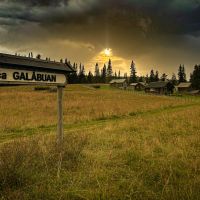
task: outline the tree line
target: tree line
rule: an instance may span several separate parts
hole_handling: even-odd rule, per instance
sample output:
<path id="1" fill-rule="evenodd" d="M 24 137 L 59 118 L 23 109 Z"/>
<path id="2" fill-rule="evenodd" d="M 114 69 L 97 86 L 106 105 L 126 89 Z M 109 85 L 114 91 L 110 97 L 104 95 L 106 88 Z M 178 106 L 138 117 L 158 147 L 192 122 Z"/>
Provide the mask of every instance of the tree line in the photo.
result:
<path id="1" fill-rule="evenodd" d="M 131 69 L 130 78 L 129 83 L 139 82 L 143 82 L 147 83 L 161 81 L 171 81 L 174 85 L 178 85 L 180 83 L 188 82 L 187 81 L 185 70 L 185 66 L 184 65 L 180 65 L 178 68 L 178 72 L 176 77 L 176 75 L 177 74 L 173 73 L 171 78 L 168 78 L 168 75 L 165 73 L 161 74 L 161 76 L 159 76 L 159 72 L 157 71 L 154 72 L 153 68 L 150 72 L 150 74 L 148 74 L 144 77 L 145 76 L 139 77 L 137 75 L 136 68 L 134 62 L 132 61 L 130 69 Z M 195 89 L 200 89 L 200 65 L 195 65 L 194 68 L 193 72 L 190 75 L 190 82 L 192 83 L 192 87 Z"/>
<path id="2" fill-rule="evenodd" d="M 150 73 L 145 76 L 137 76 L 136 66 L 133 60 L 131 63 L 130 68 L 130 76 L 129 78 L 126 72 L 122 77 L 120 70 L 117 72 L 113 72 L 112 63 L 111 59 L 109 59 L 108 64 L 104 64 L 104 65 L 101 70 L 98 63 L 96 63 L 94 70 L 94 74 L 90 71 L 86 74 L 84 65 L 75 63 L 72 66 L 75 70 L 76 71 L 68 76 L 68 80 L 70 84 L 87 83 L 108 83 L 113 79 L 119 79 L 123 78 L 126 79 L 129 84 L 139 82 L 143 82 L 147 83 L 161 81 L 166 81 L 166 80 L 170 81 L 175 85 L 177 85 L 182 82 L 187 82 L 187 80 L 185 71 L 185 67 L 186 66 L 182 65 L 179 66 L 177 75 L 177 77 L 175 73 L 173 73 L 171 78 L 168 78 L 168 74 L 164 73 L 160 76 L 158 71 L 154 71 L 154 69 L 151 70 Z M 200 89 L 200 65 L 195 64 L 193 72 L 190 75 L 190 82 L 192 83 L 192 87 L 195 89 Z M 60 61 L 61 63 L 65 63 L 71 65 L 70 61 L 61 59 Z M 29 58 L 33 58 L 33 53 L 31 52 L 28 56 Z M 41 59 L 41 55 L 39 53 L 36 57 L 37 59 Z M 50 58 L 46 58 L 46 61 L 51 61 Z"/>
<path id="3" fill-rule="evenodd" d="M 84 65 L 75 63 L 73 64 L 73 68 L 77 71 L 69 75 L 68 79 L 70 84 L 83 83 L 108 83 L 113 79 L 119 79 L 123 78 L 128 80 L 127 81 L 130 85 L 130 83 L 143 82 L 147 83 L 161 81 L 170 81 L 175 85 L 177 85 L 182 82 L 187 82 L 187 80 L 185 70 L 185 66 L 181 64 L 178 68 L 177 77 L 175 73 L 171 75 L 170 79 L 166 73 L 161 74 L 157 71 L 151 70 L 150 73 L 145 76 L 137 76 L 136 66 L 133 60 L 131 63 L 130 68 L 130 76 L 128 77 L 127 73 L 121 74 L 120 70 L 117 72 L 113 72 L 112 63 L 111 59 L 109 59 L 108 64 L 104 64 L 104 65 L 101 70 L 98 63 L 94 66 L 94 71 L 93 73 L 90 71 L 86 74 Z M 200 89 L 200 65 L 196 65 L 194 66 L 194 70 L 191 74 L 190 77 L 190 81 L 192 84 L 193 88 Z"/>
<path id="4" fill-rule="evenodd" d="M 75 63 L 72 65 L 75 70 L 75 72 L 69 75 L 68 78 L 69 83 L 73 84 L 80 83 L 108 83 L 114 78 L 118 79 L 122 78 L 120 70 L 117 73 L 116 70 L 113 74 L 112 62 L 110 58 L 107 65 L 105 63 L 104 66 L 101 68 L 100 68 L 98 63 L 97 62 L 94 68 L 94 73 L 93 73 L 90 71 L 86 74 L 84 65 Z M 70 62 L 67 63 L 70 64 Z"/>

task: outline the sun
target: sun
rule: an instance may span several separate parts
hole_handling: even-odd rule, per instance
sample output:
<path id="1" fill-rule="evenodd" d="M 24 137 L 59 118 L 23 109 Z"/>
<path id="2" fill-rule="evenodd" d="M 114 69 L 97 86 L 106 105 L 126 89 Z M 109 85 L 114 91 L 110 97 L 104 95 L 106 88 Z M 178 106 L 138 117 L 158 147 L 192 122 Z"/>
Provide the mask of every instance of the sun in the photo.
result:
<path id="1" fill-rule="evenodd" d="M 111 56 L 112 54 L 112 49 L 108 48 L 107 47 L 104 51 L 104 54 L 107 56 Z"/>

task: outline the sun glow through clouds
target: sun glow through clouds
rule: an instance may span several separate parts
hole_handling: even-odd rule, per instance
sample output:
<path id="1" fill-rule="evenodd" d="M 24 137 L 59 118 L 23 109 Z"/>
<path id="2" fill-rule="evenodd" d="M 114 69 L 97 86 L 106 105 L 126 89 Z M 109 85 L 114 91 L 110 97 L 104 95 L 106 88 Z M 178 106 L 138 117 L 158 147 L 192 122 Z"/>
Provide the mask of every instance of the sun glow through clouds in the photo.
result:
<path id="1" fill-rule="evenodd" d="M 112 56 L 112 49 L 108 48 L 107 47 L 104 51 L 105 56 Z"/>
<path id="2" fill-rule="evenodd" d="M 117 71 L 118 72 L 120 70 L 122 74 L 128 71 L 126 70 L 129 69 L 129 66 L 131 62 L 131 60 L 125 59 L 122 57 L 118 55 L 110 48 L 105 48 L 107 49 L 104 49 L 97 54 L 91 59 L 88 61 L 87 66 L 89 66 L 89 70 L 93 71 L 95 65 L 97 62 L 101 70 L 105 63 L 107 67 L 107 65 L 110 58 L 112 62 L 113 71 Z"/>

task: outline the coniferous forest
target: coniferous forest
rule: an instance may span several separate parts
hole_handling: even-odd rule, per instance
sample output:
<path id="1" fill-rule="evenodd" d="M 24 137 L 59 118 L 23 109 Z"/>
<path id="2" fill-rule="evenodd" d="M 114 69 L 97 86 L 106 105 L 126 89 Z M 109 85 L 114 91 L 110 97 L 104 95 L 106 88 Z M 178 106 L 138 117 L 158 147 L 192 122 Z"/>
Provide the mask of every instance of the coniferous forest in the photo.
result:
<path id="1" fill-rule="evenodd" d="M 130 69 L 130 76 L 127 76 L 128 72 L 121 75 L 120 69 L 119 71 L 113 71 L 114 67 L 112 66 L 112 62 L 110 58 L 107 64 L 105 64 L 101 69 L 98 63 L 94 66 L 94 71 L 90 71 L 87 73 L 84 65 L 80 63 L 79 67 L 78 64 L 74 63 L 73 66 L 76 72 L 73 73 L 68 76 L 68 80 L 70 84 L 81 84 L 104 83 L 108 83 L 113 79 L 127 79 L 128 84 L 132 83 L 143 82 L 147 83 L 160 81 L 164 81 L 168 80 L 170 81 L 175 85 L 180 84 L 178 83 L 186 82 L 190 81 L 191 82 L 194 89 L 200 89 L 200 65 L 195 65 L 194 68 L 193 72 L 191 72 L 190 77 L 186 77 L 185 67 L 184 65 L 180 65 L 177 70 L 177 73 L 174 73 L 170 76 L 165 73 L 161 74 L 157 70 L 151 69 L 149 73 L 145 76 L 137 76 L 137 70 L 134 61 L 131 62 Z"/>

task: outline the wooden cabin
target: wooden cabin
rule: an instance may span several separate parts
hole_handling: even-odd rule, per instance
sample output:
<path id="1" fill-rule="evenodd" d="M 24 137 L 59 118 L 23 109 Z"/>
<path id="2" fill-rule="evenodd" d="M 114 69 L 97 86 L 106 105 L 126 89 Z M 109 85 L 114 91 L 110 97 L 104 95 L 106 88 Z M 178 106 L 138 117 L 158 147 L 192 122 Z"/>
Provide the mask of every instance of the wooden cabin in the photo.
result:
<path id="1" fill-rule="evenodd" d="M 151 93 L 163 95 L 172 94 L 174 90 L 174 86 L 171 82 L 167 81 L 160 81 L 156 82 L 152 82 L 148 84 L 150 85 L 146 86 L 145 91 L 147 93 Z"/>
<path id="2" fill-rule="evenodd" d="M 119 88 L 122 89 L 126 89 L 127 87 L 127 80 L 125 79 L 114 79 L 112 80 L 111 80 L 109 84 L 110 84 L 111 87 Z"/>
<path id="3" fill-rule="evenodd" d="M 130 89 L 138 91 L 144 91 L 146 86 L 147 85 L 143 82 L 138 82 L 140 83 L 131 83 L 129 87 Z"/>
<path id="4" fill-rule="evenodd" d="M 187 93 L 191 91 L 192 91 L 192 84 L 189 82 L 181 82 L 183 83 L 179 83 L 178 87 L 177 85 L 176 88 L 177 92 L 182 93 Z"/>

